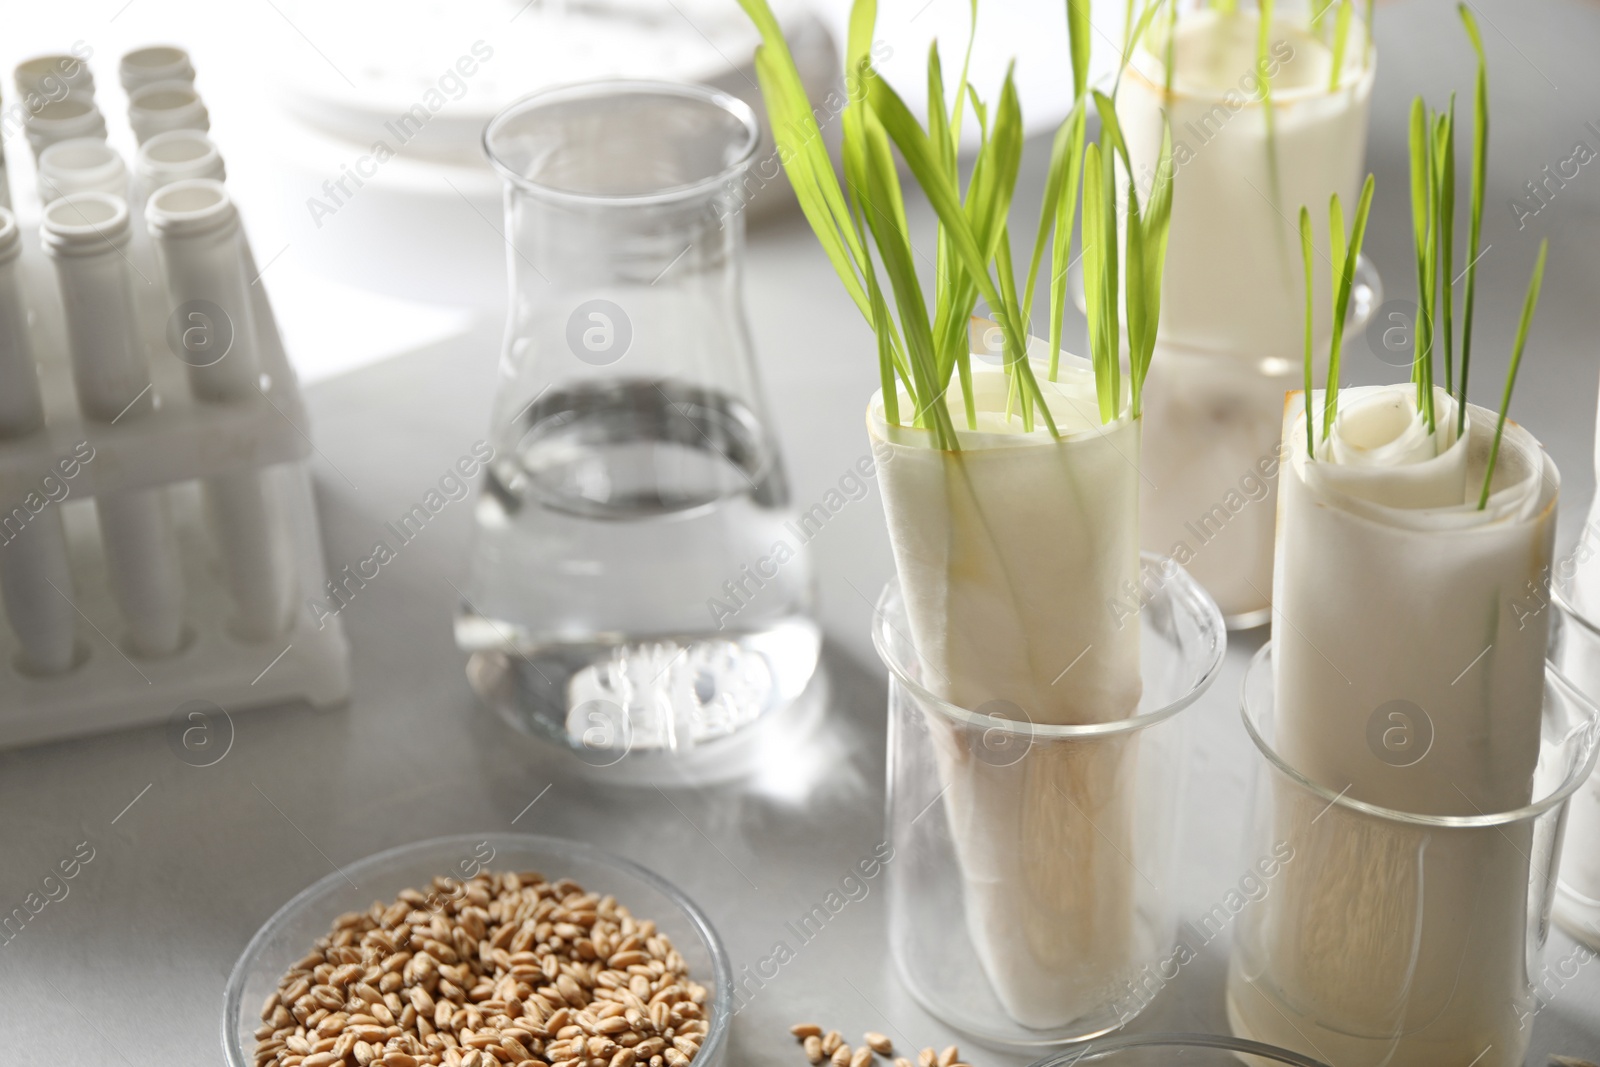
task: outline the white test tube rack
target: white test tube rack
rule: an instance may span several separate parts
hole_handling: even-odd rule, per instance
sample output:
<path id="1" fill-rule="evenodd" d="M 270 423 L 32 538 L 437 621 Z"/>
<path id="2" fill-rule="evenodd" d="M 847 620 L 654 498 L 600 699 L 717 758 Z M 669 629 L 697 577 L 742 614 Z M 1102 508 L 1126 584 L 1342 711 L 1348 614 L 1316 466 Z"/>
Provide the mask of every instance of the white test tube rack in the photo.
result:
<path id="1" fill-rule="evenodd" d="M 325 570 L 308 465 L 312 450 L 305 409 L 261 279 L 252 277 L 235 347 L 260 364 L 255 388 L 206 397 L 205 373 L 179 357 L 170 338 L 168 275 L 147 232 L 122 246 L 136 304 L 138 347 L 145 354 L 151 388 L 124 418 L 90 417 L 75 378 L 61 283 L 34 221 L 21 226 L 21 254 L 12 266 L 29 312 L 25 328 L 37 372 L 44 425 L 23 433 L 0 434 L 0 554 L 16 550 L 30 534 L 45 539 L 56 524 L 64 531 L 69 589 L 41 580 L 47 568 L 24 567 L 33 582 L 0 572 L 29 596 L 40 597 L 38 625 L 61 627 L 61 604 L 48 604 L 49 589 L 69 603 L 74 639 L 70 668 L 41 671 L 31 666 L 18 628 L 28 626 L 25 610 L 0 627 L 0 746 L 7 747 L 181 718 L 195 701 L 231 712 L 293 702 L 333 708 L 349 695 L 348 646 L 338 617 L 317 619 L 308 604 L 324 590 Z M 119 603 L 96 501 L 109 495 L 124 499 L 148 492 L 163 501 L 181 573 L 182 636 L 175 653 L 140 655 L 125 590 Z M 278 526 L 276 553 L 287 615 L 278 626 L 262 627 L 260 605 L 242 604 L 239 555 L 264 549 L 253 530 L 225 544 L 230 486 L 253 502 L 257 490 Z M 143 202 L 154 184 L 146 173 L 131 203 L 134 230 L 144 233 Z M 253 258 L 241 244 L 243 267 L 254 276 Z"/>

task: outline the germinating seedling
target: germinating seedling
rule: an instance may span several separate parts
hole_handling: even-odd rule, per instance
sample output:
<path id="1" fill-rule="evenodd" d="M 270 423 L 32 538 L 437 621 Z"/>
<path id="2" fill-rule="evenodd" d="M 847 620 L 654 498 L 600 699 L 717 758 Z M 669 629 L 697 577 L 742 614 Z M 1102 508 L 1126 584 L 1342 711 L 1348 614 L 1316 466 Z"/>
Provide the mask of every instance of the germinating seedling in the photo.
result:
<path id="1" fill-rule="evenodd" d="M 1130 719 L 1141 705 L 1139 626 L 1106 610 L 1140 580 L 1137 467 L 1143 391 L 1158 332 L 1173 183 L 1170 138 L 1161 151 L 1153 186 L 1141 197 L 1111 96 L 1089 89 L 1089 6 L 1073 1 L 1065 10 L 1076 100 L 1052 141 L 1041 219 L 1029 249 L 1014 247 L 1009 219 L 1022 153 L 1021 109 L 1010 70 L 990 102 L 968 80 L 966 58 L 949 86 L 937 43 L 928 51 L 926 123 L 870 63 L 875 4 L 853 5 L 845 53 L 854 93 L 844 112 L 842 183 L 827 158 L 786 44 L 764 0 L 740 0 L 764 38 L 756 63 L 783 161 L 810 225 L 874 336 L 881 389 L 868 406 L 868 431 L 890 456 L 879 478 L 911 639 L 940 701 L 963 708 L 1015 707 L 1033 723 L 1078 726 Z M 1038 743 L 1019 760 L 947 759 L 938 767 L 973 947 L 1005 1011 L 1020 1025 L 1056 1030 L 1104 1005 L 1105 975 L 1129 969 L 1143 938 L 1135 873 L 1124 860 L 1138 824 L 1138 736 L 1118 736 L 1099 744 Z M 1074 223 L 1080 228 L 1090 326 L 1087 359 L 1061 351 Z M 934 209 L 934 278 L 920 279 L 900 175 L 901 164 Z M 972 361 L 968 328 L 979 299 L 989 304 L 1003 339 L 999 368 Z M 1042 855 L 1071 856 L 1045 896 L 1034 890 L 1030 866 Z M 1042 286 L 1050 305 L 1049 338 L 1028 338 L 1026 313 Z M 943 753 L 968 747 L 957 723 L 929 720 Z M 975 124 L 978 145 L 968 168 L 957 164 L 963 124 Z M 1028 945 L 1042 935 L 1074 949 L 1043 960 Z M 1100 138 L 1085 140 L 1090 107 L 1100 116 Z M 1141 33 L 1158 8 L 1151 5 L 1129 32 Z"/>
<path id="2" fill-rule="evenodd" d="M 1273 826 L 1296 850 L 1269 907 L 1253 920 L 1228 989 L 1236 1031 L 1338 1062 L 1521 1064 L 1528 1034 L 1506 1005 L 1532 1000 L 1523 962 L 1531 945 L 1527 917 L 1534 806 L 1545 710 L 1548 619 L 1527 617 L 1519 598 L 1550 574 L 1560 476 L 1535 436 L 1506 417 L 1542 283 L 1548 249 L 1541 245 L 1527 292 L 1498 413 L 1469 403 L 1466 389 L 1487 127 L 1487 90 L 1480 50 L 1468 246 L 1468 301 L 1458 320 L 1450 291 L 1455 271 L 1455 108 L 1432 113 L 1420 99 L 1411 109 L 1411 200 L 1418 286 L 1417 348 L 1409 383 L 1341 388 L 1337 338 L 1320 398 L 1313 392 L 1313 209 L 1302 208 L 1299 221 L 1306 286 L 1305 395 L 1287 410 L 1276 545 L 1272 668 L 1273 739 L 1277 755 L 1325 796 L 1295 798 L 1295 789 L 1272 790 Z M 1340 201 L 1331 202 L 1328 223 L 1334 258 L 1333 321 L 1342 321 L 1372 195 L 1370 177 L 1348 227 Z M 1496 824 L 1468 831 L 1449 821 L 1487 817 Z M 1386 741 L 1398 731 L 1413 745 L 1397 753 Z M 1477 49 L 1476 28 L 1464 7 L 1461 15 Z M 1400 816 L 1345 810 L 1354 803 Z"/>

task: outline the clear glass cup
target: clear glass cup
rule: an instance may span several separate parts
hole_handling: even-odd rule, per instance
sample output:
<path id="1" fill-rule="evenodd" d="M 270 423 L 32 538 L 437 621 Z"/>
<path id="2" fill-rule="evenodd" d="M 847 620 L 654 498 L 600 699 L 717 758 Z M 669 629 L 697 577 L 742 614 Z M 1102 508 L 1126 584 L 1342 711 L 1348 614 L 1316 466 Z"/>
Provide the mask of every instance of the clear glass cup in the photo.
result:
<path id="1" fill-rule="evenodd" d="M 743 178 L 761 140 L 755 116 L 742 101 L 703 87 L 623 80 L 541 91 L 508 107 L 488 124 L 483 138 L 488 156 L 504 178 L 511 303 L 474 541 L 454 632 L 478 694 L 516 726 L 571 747 L 593 766 L 614 764 L 629 752 L 678 753 L 727 737 L 801 694 L 818 662 L 819 630 L 809 615 L 813 577 L 757 378 L 742 302 Z"/>
<path id="2" fill-rule="evenodd" d="M 1257 1067 L 1284 1065 L 1291 1067 L 1327 1067 L 1321 1062 L 1291 1051 L 1223 1035 L 1174 1033 L 1121 1036 L 1093 1041 L 1087 1045 L 1056 1053 L 1035 1063 L 1030 1067 L 1078 1067 L 1085 1064 L 1103 1067 L 1237 1067 L 1242 1063 Z"/>
<path id="3" fill-rule="evenodd" d="M 1304 339 L 1305 279 L 1293 217 L 1303 204 L 1319 219 L 1312 262 L 1316 336 L 1324 352 L 1330 335 L 1332 259 L 1325 219 L 1331 194 L 1340 196 L 1346 218 L 1352 218 L 1366 167 L 1367 134 L 1377 51 L 1363 46 L 1365 27 L 1356 20 L 1335 79 L 1329 25 L 1307 21 L 1326 4 L 1278 4 L 1267 39 L 1260 39 L 1258 13 L 1249 6 L 1188 0 L 1166 5 L 1131 48 L 1117 85 L 1116 112 L 1131 165 L 1143 188 L 1152 183 L 1165 130 L 1170 129 L 1173 164 L 1181 176 L 1173 201 L 1161 296 L 1160 331 L 1165 341 L 1230 356 L 1295 358 Z"/>
<path id="4" fill-rule="evenodd" d="M 988 1043 L 1035 1047 L 1096 1037 L 1128 1022 L 1149 1003 L 1172 954 L 1177 924 L 1173 862 L 1184 766 L 1185 710 L 1215 678 L 1226 647 L 1226 632 L 1215 604 L 1181 568 L 1147 553 L 1142 560 L 1143 608 L 1139 616 L 1143 696 L 1133 718 L 1081 726 L 1035 725 L 1013 704 L 967 709 L 941 700 L 924 686 L 927 670 L 914 651 L 898 585 L 885 588 L 872 626 L 875 645 L 889 671 L 888 824 L 896 859 L 888 872 L 890 950 L 901 980 L 919 1002 L 943 1021 Z"/>
<path id="5" fill-rule="evenodd" d="M 1600 771 L 1595 771 L 1570 801 L 1554 914 L 1557 924 L 1573 938 L 1600 951 Z M 1551 638 L 1551 660 L 1592 703 L 1600 704 L 1600 619 L 1584 609 L 1569 575 L 1565 581 L 1559 572 L 1552 583 L 1551 598 L 1555 608 Z"/>
<path id="6" fill-rule="evenodd" d="M 1361 802 L 1310 781 L 1285 762 L 1274 746 L 1276 716 L 1270 643 L 1253 659 L 1243 686 L 1243 715 L 1247 731 L 1260 751 L 1246 856 L 1275 858 L 1275 870 L 1258 901 L 1238 914 L 1227 984 L 1227 1008 L 1232 1031 L 1239 1036 L 1281 1045 L 1344 1067 L 1434 1067 L 1443 1063 L 1506 1067 L 1522 1065 L 1537 1007 L 1534 982 L 1548 927 L 1567 801 L 1588 776 L 1597 754 L 1594 708 L 1554 668 L 1547 672 L 1539 756 L 1529 804 L 1516 810 L 1469 816 L 1418 816 Z"/>
<path id="7" fill-rule="evenodd" d="M 1248 629 L 1268 622 L 1274 569 L 1276 502 L 1286 392 L 1304 387 L 1302 366 L 1280 358 L 1252 360 L 1158 344 L 1144 391 L 1145 418 L 1141 446 L 1141 540 L 1146 547 L 1178 560 L 1215 597 L 1230 629 Z"/>

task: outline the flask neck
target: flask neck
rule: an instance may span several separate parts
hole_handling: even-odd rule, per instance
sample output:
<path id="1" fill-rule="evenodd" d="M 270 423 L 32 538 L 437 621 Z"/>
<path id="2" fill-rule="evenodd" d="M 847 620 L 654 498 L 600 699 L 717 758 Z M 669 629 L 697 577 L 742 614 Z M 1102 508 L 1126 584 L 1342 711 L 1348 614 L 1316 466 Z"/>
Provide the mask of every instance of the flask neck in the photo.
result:
<path id="1" fill-rule="evenodd" d="M 523 300 L 538 298 L 519 278 L 527 273 L 558 289 L 628 289 L 734 276 L 742 233 L 738 189 L 761 138 L 755 116 L 742 101 L 703 87 L 650 82 L 616 81 L 565 87 L 525 97 L 496 116 L 485 130 L 484 144 L 490 160 L 506 179 L 511 272 Z"/>
<path id="2" fill-rule="evenodd" d="M 729 190 L 718 190 L 696 199 L 663 204 L 581 205 L 554 203 L 515 188 L 507 190 L 509 265 L 514 287 L 543 283 L 558 291 L 644 287 L 671 290 L 685 285 L 736 284 L 744 221 L 739 200 Z"/>

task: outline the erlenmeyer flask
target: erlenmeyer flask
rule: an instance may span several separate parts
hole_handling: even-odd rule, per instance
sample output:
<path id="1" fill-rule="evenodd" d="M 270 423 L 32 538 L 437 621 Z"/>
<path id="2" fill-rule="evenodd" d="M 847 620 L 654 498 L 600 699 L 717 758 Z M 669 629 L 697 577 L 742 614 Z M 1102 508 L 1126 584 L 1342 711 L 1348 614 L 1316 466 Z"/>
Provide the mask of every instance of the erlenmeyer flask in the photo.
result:
<path id="1" fill-rule="evenodd" d="M 522 728 L 570 745 L 589 763 L 610 764 L 633 752 L 684 749 L 729 735 L 799 695 L 815 670 L 820 633 L 809 615 L 813 579 L 758 383 L 741 301 L 744 178 L 761 140 L 756 120 L 744 103 L 706 88 L 662 83 L 606 82 L 543 91 L 513 104 L 488 124 L 484 147 L 505 178 L 511 309 L 491 427 L 494 455 L 487 465 L 456 639 L 472 656 L 468 674 L 481 697 Z"/>

